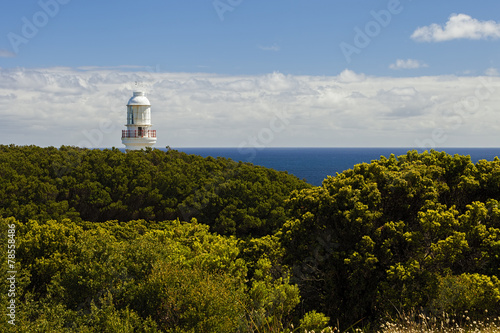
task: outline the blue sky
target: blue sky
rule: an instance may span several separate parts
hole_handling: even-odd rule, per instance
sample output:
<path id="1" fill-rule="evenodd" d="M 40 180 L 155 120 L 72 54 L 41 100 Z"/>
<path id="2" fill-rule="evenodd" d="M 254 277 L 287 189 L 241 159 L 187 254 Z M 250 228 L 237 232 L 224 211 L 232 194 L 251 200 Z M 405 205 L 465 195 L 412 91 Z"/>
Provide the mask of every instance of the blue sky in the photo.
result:
<path id="1" fill-rule="evenodd" d="M 104 119 L 101 103 L 92 108 L 77 101 L 102 99 L 117 109 L 107 112 L 111 121 L 118 121 L 124 111 L 120 108 L 130 96 L 136 81 L 144 81 L 157 116 L 157 129 L 168 128 L 170 134 L 158 142 L 175 146 L 237 146 L 247 141 L 253 132 L 258 136 L 278 107 L 286 107 L 302 121 L 275 135 L 269 146 L 380 146 L 395 145 L 414 146 L 426 139 L 439 145 L 462 146 L 489 146 L 500 124 L 495 112 L 500 64 L 500 2 L 494 0 L 468 1 L 393 0 L 387 1 L 361 0 L 269 0 L 148 0 L 142 1 L 42 0 L 38 1 L 12 1 L 5 5 L 0 22 L 0 70 L 4 84 L 0 88 L 0 111 L 5 118 L 14 119 L 14 114 L 23 110 L 26 133 L 9 134 L 6 122 L 0 125 L 2 143 L 54 145 L 77 144 L 86 137 L 81 132 L 99 128 L 98 123 Z M 67 101 L 58 106 L 48 104 L 41 114 L 58 113 L 56 125 L 29 111 L 42 106 L 49 98 L 74 96 L 72 112 L 90 115 L 74 124 L 64 110 Z M 461 112 L 451 106 L 468 99 L 472 108 L 459 127 L 446 124 L 447 115 Z M 488 78 L 488 96 L 475 96 L 483 76 Z M 99 145 L 121 145 L 118 139 L 105 133 Z M 46 130 L 53 127 L 72 129 L 64 139 Z M 446 140 L 432 140 L 434 131 L 445 128 Z M 189 127 L 201 115 L 208 117 L 204 127 Z M 234 132 L 229 128 L 220 136 L 221 121 L 241 129 Z M 249 117 L 261 115 L 261 122 L 246 118 L 238 111 L 247 108 L 254 111 L 244 113 Z M 400 125 L 403 129 L 396 134 L 388 134 L 386 129 Z M 486 116 L 490 116 L 487 129 L 481 128 Z M 172 121 L 182 125 L 182 130 L 171 127 Z M 374 126 L 361 126 L 368 117 Z M 31 133 L 44 133 L 41 141 Z M 472 101 L 474 97 L 481 103 L 477 108 Z M 327 122 L 336 123 L 329 128 L 324 127 Z M 204 96 L 206 104 L 196 97 Z"/>
<path id="2" fill-rule="evenodd" d="M 116 1 L 72 0 L 65 4 L 57 3 L 60 8 L 28 43 L 20 43 L 17 57 L 1 59 L 1 67 L 106 66 L 130 65 L 147 66 L 159 66 L 163 71 L 206 72 L 225 74 L 259 74 L 277 71 L 288 74 L 311 75 L 336 75 L 347 67 L 355 71 L 373 75 L 395 75 L 387 66 L 399 59 L 417 59 L 430 66 L 414 72 L 410 75 L 458 74 L 468 71 L 481 72 L 490 67 L 500 67 L 500 49 L 498 41 L 451 41 L 443 44 L 414 42 L 409 36 L 419 27 L 435 23 L 444 24 L 453 13 L 463 13 L 479 20 L 500 20 L 500 2 L 491 0 L 477 2 L 461 0 L 456 1 L 404 0 L 393 2 L 400 13 L 391 15 L 390 23 L 379 32 L 359 54 L 353 54 L 352 62 L 347 63 L 339 46 L 343 42 L 354 45 L 355 27 L 365 29 L 367 24 L 374 19 L 371 13 L 386 10 L 391 1 L 322 0 L 316 1 L 295 0 L 253 1 L 246 0 L 220 1 L 147 0 L 142 2 L 127 0 Z M 37 1 L 11 1 L 2 15 L 0 48 L 15 52 L 6 34 L 12 32 L 22 36 L 23 16 L 33 23 L 33 16 L 42 9 Z M 50 0 L 41 1 L 50 5 Z"/>

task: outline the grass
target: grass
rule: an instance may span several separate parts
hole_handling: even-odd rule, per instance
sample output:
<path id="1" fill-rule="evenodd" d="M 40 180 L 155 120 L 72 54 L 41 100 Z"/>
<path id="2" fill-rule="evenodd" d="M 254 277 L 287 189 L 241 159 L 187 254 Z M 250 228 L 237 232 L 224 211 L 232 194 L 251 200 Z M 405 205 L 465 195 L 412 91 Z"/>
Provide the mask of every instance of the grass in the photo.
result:
<path id="1" fill-rule="evenodd" d="M 475 320 L 469 317 L 467 311 L 460 316 L 451 316 L 447 314 L 443 314 L 438 317 L 431 317 L 421 314 L 412 313 L 408 314 L 400 314 L 395 320 L 389 320 L 382 324 L 375 332 L 380 333 L 500 333 L 500 317 L 487 317 L 487 310 L 485 313 L 484 320 Z M 327 328 L 323 331 L 298 331 L 304 333 L 334 332 L 337 333 L 370 333 L 374 330 L 366 330 L 361 328 L 351 329 L 341 332 L 336 329 Z"/>
<path id="2" fill-rule="evenodd" d="M 500 317 L 488 318 L 486 310 L 484 320 L 475 320 L 470 318 L 467 311 L 460 316 L 452 316 L 445 314 L 439 317 L 431 317 L 421 314 L 417 315 L 413 314 L 408 315 L 404 314 L 400 315 L 396 321 L 383 323 L 377 333 L 463 333 L 496 333 L 500 332 Z"/>

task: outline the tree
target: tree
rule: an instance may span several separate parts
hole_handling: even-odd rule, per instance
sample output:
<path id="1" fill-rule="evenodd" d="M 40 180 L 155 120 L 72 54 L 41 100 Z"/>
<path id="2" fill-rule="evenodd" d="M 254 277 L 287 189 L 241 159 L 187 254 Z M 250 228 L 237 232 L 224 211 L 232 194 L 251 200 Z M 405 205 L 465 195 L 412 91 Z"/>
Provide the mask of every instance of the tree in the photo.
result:
<path id="1" fill-rule="evenodd" d="M 408 311 L 417 308 L 433 309 L 437 295 L 449 295 L 441 289 L 450 281 L 463 274 L 477 274 L 493 280 L 498 272 L 499 209 L 497 200 L 500 196 L 500 189 L 497 184 L 499 178 L 495 176 L 499 161 L 472 163 L 469 157 L 431 151 L 422 153 L 410 152 L 397 158 L 395 156 L 357 165 L 352 169 L 325 180 L 322 187 L 292 192 L 287 204 L 294 217 L 282 226 L 280 240 L 285 249 L 284 263 L 293 268 L 292 282 L 299 284 L 305 311 L 318 310 L 349 324 L 365 318 L 376 318 L 397 308 Z"/>

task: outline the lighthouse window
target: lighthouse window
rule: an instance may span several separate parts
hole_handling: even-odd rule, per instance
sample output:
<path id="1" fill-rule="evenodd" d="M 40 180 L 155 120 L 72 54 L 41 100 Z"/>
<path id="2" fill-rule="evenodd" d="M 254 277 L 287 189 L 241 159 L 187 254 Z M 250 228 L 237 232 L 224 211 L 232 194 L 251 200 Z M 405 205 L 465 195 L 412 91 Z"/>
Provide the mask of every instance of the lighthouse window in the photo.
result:
<path id="1" fill-rule="evenodd" d="M 133 118 L 133 114 L 132 110 L 129 109 L 127 113 L 127 122 L 128 124 L 132 124 L 134 123 Z"/>

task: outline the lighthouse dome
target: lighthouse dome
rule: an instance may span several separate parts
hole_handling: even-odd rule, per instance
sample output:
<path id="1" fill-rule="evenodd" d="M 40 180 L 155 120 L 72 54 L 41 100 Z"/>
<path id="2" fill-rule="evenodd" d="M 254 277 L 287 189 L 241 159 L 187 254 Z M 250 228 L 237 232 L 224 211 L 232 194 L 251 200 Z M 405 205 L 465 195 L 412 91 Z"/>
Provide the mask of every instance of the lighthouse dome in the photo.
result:
<path id="1" fill-rule="evenodd" d="M 141 92 L 135 92 L 133 93 L 133 97 L 129 99 L 127 106 L 139 105 L 142 106 L 149 106 L 151 105 L 147 97 L 146 97 L 144 92 L 140 91 Z"/>

